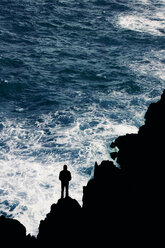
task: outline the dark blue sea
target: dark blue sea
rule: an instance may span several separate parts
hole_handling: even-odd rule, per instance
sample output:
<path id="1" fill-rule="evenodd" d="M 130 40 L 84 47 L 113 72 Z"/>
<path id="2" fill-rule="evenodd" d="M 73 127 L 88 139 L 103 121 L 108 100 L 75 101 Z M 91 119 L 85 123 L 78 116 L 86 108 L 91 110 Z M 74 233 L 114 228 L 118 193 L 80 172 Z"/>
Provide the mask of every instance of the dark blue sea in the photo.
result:
<path id="1" fill-rule="evenodd" d="M 65 163 L 73 175 L 70 187 L 70 196 L 78 200 L 81 205 L 82 195 L 82 188 L 92 176 L 95 160 L 99 163 L 103 160 L 111 159 L 110 154 L 110 144 L 117 136 L 129 133 L 137 133 L 138 129 L 144 122 L 144 115 L 150 103 L 157 101 L 165 88 L 165 0 L 25 0 L 0 0 L 0 7 L 0 214 L 17 219 L 27 227 L 27 232 L 36 235 L 40 220 L 49 212 L 51 204 L 57 201 L 60 196 L 60 183 L 57 176 Z"/>

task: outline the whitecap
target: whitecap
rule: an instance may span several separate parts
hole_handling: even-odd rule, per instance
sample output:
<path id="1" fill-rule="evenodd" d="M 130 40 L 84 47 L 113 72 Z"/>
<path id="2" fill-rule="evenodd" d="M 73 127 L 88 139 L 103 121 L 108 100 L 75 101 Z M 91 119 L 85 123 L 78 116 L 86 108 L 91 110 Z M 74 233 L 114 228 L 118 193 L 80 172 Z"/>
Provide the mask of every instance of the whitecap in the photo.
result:
<path id="1" fill-rule="evenodd" d="M 130 69 L 131 69 L 137 73 L 138 71 L 139 75 L 141 75 L 148 76 L 148 75 L 153 78 L 152 81 L 155 79 L 159 79 L 163 83 L 165 79 L 165 72 L 164 68 L 165 64 L 164 55 L 165 55 L 165 51 L 164 49 L 160 50 L 154 49 L 150 51 L 145 53 L 141 56 L 141 61 L 134 61 L 134 63 L 130 63 L 129 65 Z M 164 86 L 165 85 L 162 85 L 162 89 Z"/>
<path id="2" fill-rule="evenodd" d="M 133 14 L 124 16 L 119 16 L 118 19 L 118 23 L 122 28 L 138 32 L 149 33 L 147 34 L 158 36 L 164 36 L 164 33 L 162 32 L 163 28 L 165 31 L 165 24 L 164 20 L 157 20 L 150 18 L 148 18 L 139 14 L 139 16 L 137 13 Z"/>

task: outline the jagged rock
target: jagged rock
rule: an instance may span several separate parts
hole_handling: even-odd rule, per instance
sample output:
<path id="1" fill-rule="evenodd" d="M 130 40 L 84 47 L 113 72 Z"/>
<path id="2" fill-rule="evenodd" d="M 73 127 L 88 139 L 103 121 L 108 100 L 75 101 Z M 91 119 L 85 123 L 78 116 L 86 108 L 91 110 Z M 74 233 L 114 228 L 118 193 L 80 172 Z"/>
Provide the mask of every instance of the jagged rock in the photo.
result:
<path id="1" fill-rule="evenodd" d="M 98 207 L 100 210 L 102 205 L 104 209 L 108 208 L 117 208 L 117 204 L 118 206 L 120 199 L 122 203 L 122 199 L 123 191 L 124 191 L 125 198 L 128 191 L 128 186 L 129 186 L 127 174 L 123 173 L 123 171 L 115 166 L 112 161 L 102 161 L 102 163 L 98 166 L 95 165 L 94 178 L 89 181 L 86 187 L 84 187 L 83 198 L 83 208 L 86 209 L 91 209 L 91 212 L 92 211 Z"/>
<path id="2" fill-rule="evenodd" d="M 120 166 L 127 169 L 129 174 L 132 179 L 134 185 L 138 191 L 141 197 L 143 196 L 148 202 L 148 196 L 153 199 L 153 195 L 155 198 L 160 190 L 164 188 L 164 182 L 163 177 L 164 173 L 164 152 L 165 130 L 165 120 L 164 116 L 165 106 L 165 90 L 162 95 L 160 100 L 156 103 L 152 103 L 149 107 L 145 115 L 145 123 L 139 130 L 138 134 L 126 134 L 128 135 L 118 137 L 111 145 L 114 149 L 115 145 L 119 150 L 115 155 Z"/>
<path id="3" fill-rule="evenodd" d="M 134 228 L 140 226 L 144 235 L 147 229 L 151 236 L 156 238 L 161 232 L 161 225 L 159 224 L 163 214 L 164 208 L 164 201 L 163 197 L 165 185 L 164 176 L 164 162 L 165 158 L 164 153 L 165 129 L 165 120 L 164 116 L 165 108 L 165 91 L 164 91 L 159 101 L 150 105 L 145 115 L 145 123 L 139 130 L 138 134 L 127 134 L 127 135 L 118 137 L 111 145 L 112 148 L 117 147 L 119 151 L 115 155 L 119 164 L 120 164 L 121 168 L 125 168 L 128 172 L 130 180 L 130 185 L 133 189 L 133 195 L 129 200 L 134 202 L 134 208 L 135 212 L 133 216 L 134 221 L 133 226 Z M 138 228 L 134 229 L 138 232 Z M 142 235 L 139 235 L 140 238 Z M 157 240 L 161 238 L 159 237 Z"/>
<path id="4" fill-rule="evenodd" d="M 61 246 L 59 247 L 64 247 L 69 244 L 71 244 L 71 246 L 77 246 L 77 239 L 80 235 L 81 231 L 80 233 L 79 227 L 81 224 L 81 207 L 77 201 L 69 197 L 61 199 L 57 202 L 58 203 L 51 206 L 51 210 L 49 214 L 47 214 L 46 218 L 40 222 L 38 238 L 37 236 L 39 243 L 51 244 L 55 242 L 57 244 Z"/>
<path id="5" fill-rule="evenodd" d="M 94 237 L 93 242 L 95 244 L 99 244 L 105 246 L 114 244 L 119 245 L 121 240 L 116 239 L 119 235 L 123 241 L 125 234 L 123 237 L 123 231 L 126 221 L 128 218 L 128 213 L 132 211 L 131 208 L 132 205 L 128 203 L 132 190 L 129 184 L 129 180 L 128 175 L 125 171 L 115 166 L 112 161 L 103 161 L 100 165 L 95 164 L 95 169 L 94 178 L 89 181 L 86 187 L 84 187 L 83 198 L 83 209 L 84 219 L 90 223 L 90 225 L 86 227 L 86 233 L 90 232 Z M 126 222 L 129 224 L 129 221 Z"/>

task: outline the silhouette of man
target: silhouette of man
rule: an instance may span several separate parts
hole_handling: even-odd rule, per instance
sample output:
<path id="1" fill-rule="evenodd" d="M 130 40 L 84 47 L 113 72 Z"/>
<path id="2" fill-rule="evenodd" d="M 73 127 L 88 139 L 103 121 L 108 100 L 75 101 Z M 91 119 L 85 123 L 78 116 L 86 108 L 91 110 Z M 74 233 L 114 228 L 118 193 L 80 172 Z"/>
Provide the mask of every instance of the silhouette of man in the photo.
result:
<path id="1" fill-rule="evenodd" d="M 69 192 L 69 182 L 71 179 L 71 175 L 70 171 L 67 170 L 67 165 L 65 165 L 64 164 L 63 169 L 60 173 L 59 175 L 59 179 L 61 182 L 61 198 L 65 197 L 64 196 L 64 188 L 66 191 L 66 197 L 70 196 L 69 195 L 68 192 L 69 194 L 68 190 Z"/>

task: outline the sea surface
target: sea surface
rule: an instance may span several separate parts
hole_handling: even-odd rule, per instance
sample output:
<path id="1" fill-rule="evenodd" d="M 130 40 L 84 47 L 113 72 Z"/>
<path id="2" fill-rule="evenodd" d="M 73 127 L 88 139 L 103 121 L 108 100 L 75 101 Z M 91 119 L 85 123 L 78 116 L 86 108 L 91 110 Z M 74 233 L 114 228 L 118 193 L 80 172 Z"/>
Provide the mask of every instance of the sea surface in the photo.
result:
<path id="1" fill-rule="evenodd" d="M 82 203 L 82 188 L 92 176 L 94 163 L 110 159 L 110 144 L 117 136 L 129 133 L 137 133 L 139 128 L 144 122 L 144 115 L 150 103 L 157 101 L 165 88 L 165 0 L 45 0 L 0 0 L 0 7 L 0 214 L 19 220 L 26 228 L 28 233 L 36 236 L 40 220 L 45 218 L 50 209 L 51 204 L 57 201 L 60 197 L 60 182 L 58 178 L 62 166 L 66 163 L 72 174 L 72 180 L 70 184 L 70 196 Z"/>

